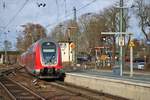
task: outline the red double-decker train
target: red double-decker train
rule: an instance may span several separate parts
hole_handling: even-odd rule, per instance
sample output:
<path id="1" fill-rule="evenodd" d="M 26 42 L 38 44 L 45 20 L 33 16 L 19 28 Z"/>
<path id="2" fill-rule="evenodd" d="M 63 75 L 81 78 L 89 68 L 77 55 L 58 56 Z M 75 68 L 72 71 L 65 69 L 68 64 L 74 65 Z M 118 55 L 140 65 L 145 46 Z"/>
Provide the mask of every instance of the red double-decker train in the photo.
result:
<path id="1" fill-rule="evenodd" d="M 63 69 L 61 55 L 61 50 L 59 44 L 55 42 L 50 40 L 51 39 L 42 39 L 38 41 L 31 45 L 29 49 L 20 56 L 20 60 L 19 60 L 21 65 L 25 67 L 27 70 L 27 71 L 36 76 L 39 78 L 59 78 L 63 79 L 65 77 L 65 73 Z"/>

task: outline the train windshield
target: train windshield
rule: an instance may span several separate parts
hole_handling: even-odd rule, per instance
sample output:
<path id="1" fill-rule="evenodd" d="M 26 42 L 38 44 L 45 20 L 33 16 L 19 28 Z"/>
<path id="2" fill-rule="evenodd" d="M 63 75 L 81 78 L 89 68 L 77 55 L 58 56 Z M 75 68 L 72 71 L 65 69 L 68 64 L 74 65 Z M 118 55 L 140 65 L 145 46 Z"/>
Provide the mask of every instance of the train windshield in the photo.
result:
<path id="1" fill-rule="evenodd" d="M 55 64 L 56 62 L 56 45 L 52 42 L 44 42 L 42 45 L 42 54 L 43 58 L 42 56 L 43 59 L 42 59 L 44 63 L 44 64 L 48 65 L 46 64 Z"/>

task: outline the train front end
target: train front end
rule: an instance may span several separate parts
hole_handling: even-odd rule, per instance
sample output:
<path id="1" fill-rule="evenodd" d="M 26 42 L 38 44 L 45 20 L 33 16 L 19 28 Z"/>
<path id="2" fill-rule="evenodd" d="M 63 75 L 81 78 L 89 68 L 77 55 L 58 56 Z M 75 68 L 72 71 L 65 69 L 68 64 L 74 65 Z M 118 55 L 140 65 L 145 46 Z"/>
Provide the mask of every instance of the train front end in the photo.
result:
<path id="1" fill-rule="evenodd" d="M 58 43 L 52 41 L 44 40 L 45 41 L 40 41 L 39 44 L 38 52 L 36 58 L 37 58 L 36 61 L 37 67 L 40 67 L 36 69 L 39 69 L 39 73 L 38 77 L 41 78 L 63 78 L 65 77 L 65 73 L 62 66 L 61 51 L 60 47 L 59 47 Z"/>

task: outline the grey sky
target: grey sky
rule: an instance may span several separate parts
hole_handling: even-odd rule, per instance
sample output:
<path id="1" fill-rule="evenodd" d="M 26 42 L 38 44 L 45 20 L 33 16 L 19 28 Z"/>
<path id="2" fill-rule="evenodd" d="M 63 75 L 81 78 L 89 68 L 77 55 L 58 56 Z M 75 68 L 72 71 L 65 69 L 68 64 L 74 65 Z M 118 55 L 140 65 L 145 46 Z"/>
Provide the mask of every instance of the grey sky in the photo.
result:
<path id="1" fill-rule="evenodd" d="M 73 13 L 73 8 L 74 6 L 78 9 L 91 2 L 94 1 L 93 3 L 88 6 L 77 12 L 78 17 L 79 16 L 85 13 L 90 12 L 98 12 L 104 8 L 109 7 L 107 6 L 115 5 L 119 0 L 79 0 L 28 0 L 28 1 L 24 7 L 13 20 L 9 23 L 10 21 L 13 17 L 23 5 L 27 0 L 0 0 L 0 31 L 1 33 L 8 32 L 7 39 L 11 40 L 14 44 L 15 43 L 17 35 L 20 34 L 19 31 L 22 28 L 19 26 L 25 24 L 29 22 L 38 23 L 44 26 L 50 25 L 47 29 L 49 32 L 51 28 L 52 28 L 58 23 L 62 21 L 66 20 L 70 18 L 73 18 L 73 14 L 69 14 L 72 13 Z M 44 7 L 38 7 L 37 3 L 44 3 L 47 5 Z M 1 41 L 5 40 L 4 39 L 4 35 L 2 33 L 0 36 Z M 130 5 L 131 4 L 133 0 L 125 0 L 123 1 L 128 1 L 128 4 L 126 5 Z M 67 14 L 71 15 L 69 17 L 65 18 L 65 15 L 69 15 Z M 5 30 L 2 28 L 8 25 Z M 4 1 L 5 3 L 5 9 L 4 6 Z M 132 30 L 133 30 L 136 28 L 134 27 Z M 133 23 L 132 23 L 130 24 L 135 24 Z M 7 31 L 9 30 L 10 32 Z M 66 3 L 64 2 L 66 1 Z"/>

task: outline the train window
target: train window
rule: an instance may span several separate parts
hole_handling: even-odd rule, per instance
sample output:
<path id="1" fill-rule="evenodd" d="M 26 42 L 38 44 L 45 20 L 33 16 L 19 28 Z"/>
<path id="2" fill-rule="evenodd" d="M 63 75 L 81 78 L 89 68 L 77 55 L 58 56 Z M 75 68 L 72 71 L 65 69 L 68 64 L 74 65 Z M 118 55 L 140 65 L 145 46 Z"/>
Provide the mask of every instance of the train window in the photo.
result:
<path id="1" fill-rule="evenodd" d="M 55 52 L 55 49 L 43 49 L 43 52 Z"/>
<path id="2" fill-rule="evenodd" d="M 54 63 L 56 60 L 56 45 L 54 43 L 50 42 L 46 42 L 42 44 L 42 50 L 43 60 L 45 64 L 49 64 L 50 62 L 50 64 L 54 64 Z"/>

